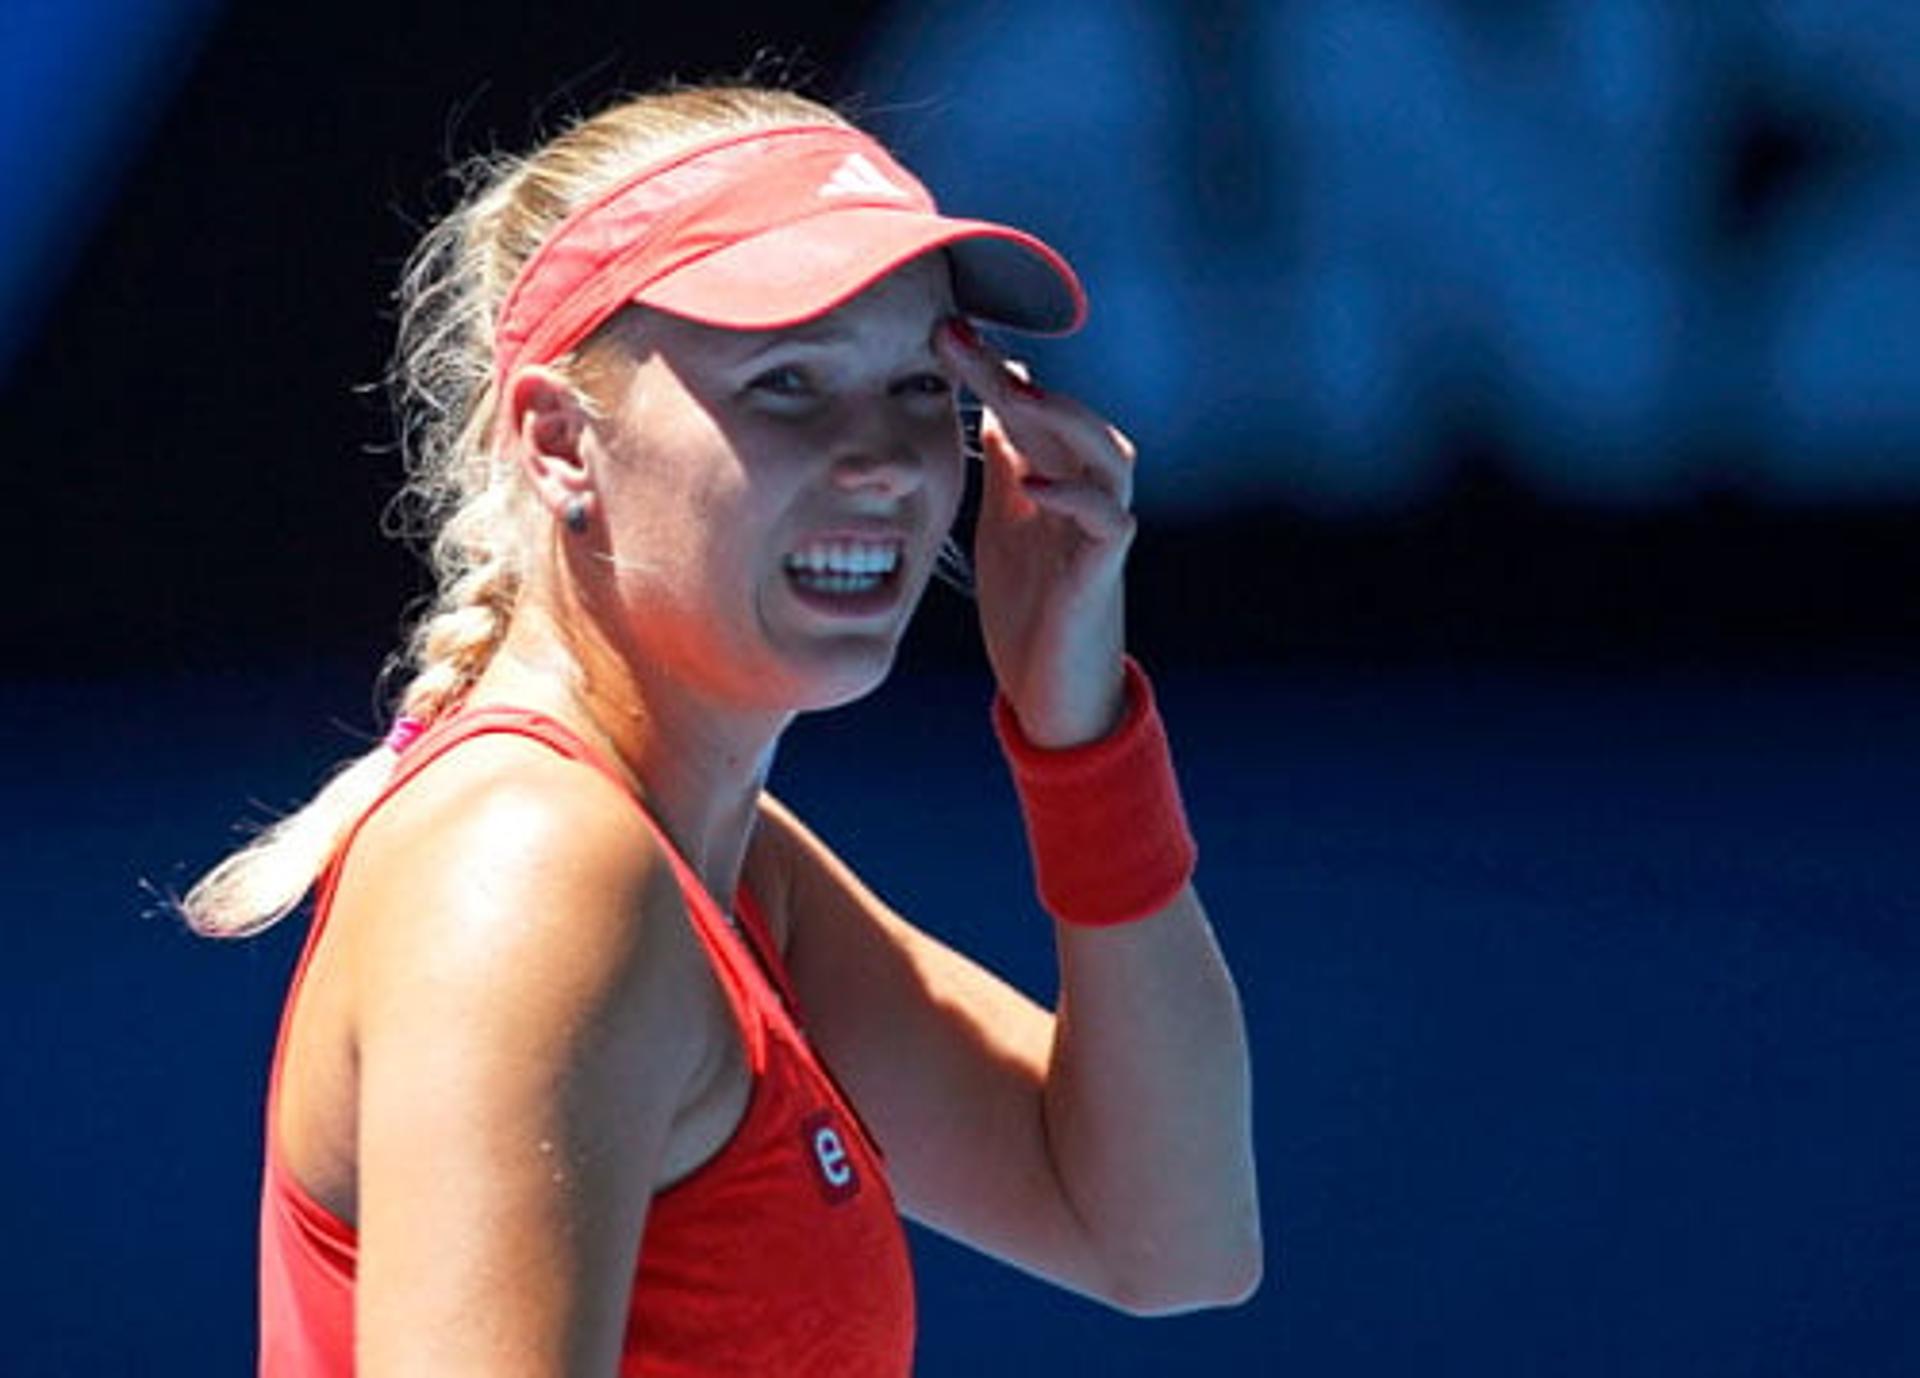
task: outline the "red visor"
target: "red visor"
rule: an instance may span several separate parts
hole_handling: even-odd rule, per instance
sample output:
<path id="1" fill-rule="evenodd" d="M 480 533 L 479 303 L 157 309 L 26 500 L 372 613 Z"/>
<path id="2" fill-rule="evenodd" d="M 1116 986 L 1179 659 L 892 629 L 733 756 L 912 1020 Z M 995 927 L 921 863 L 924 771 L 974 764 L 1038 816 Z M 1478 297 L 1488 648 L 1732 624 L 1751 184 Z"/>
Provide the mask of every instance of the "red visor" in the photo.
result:
<path id="1" fill-rule="evenodd" d="M 1063 334 L 1079 328 L 1087 312 L 1083 288 L 1066 260 L 1039 239 L 1001 224 L 941 216 L 927 190 L 870 137 L 854 129 L 832 126 L 790 126 L 729 136 L 688 149 L 614 187 L 563 221 L 522 268 L 504 302 L 496 333 L 496 365 L 502 383 L 518 366 L 557 360 L 628 303 L 641 303 L 706 324 L 737 329 L 778 329 L 831 311 L 906 261 L 938 248 L 950 256 L 957 305 L 980 320 L 1032 333 Z"/>

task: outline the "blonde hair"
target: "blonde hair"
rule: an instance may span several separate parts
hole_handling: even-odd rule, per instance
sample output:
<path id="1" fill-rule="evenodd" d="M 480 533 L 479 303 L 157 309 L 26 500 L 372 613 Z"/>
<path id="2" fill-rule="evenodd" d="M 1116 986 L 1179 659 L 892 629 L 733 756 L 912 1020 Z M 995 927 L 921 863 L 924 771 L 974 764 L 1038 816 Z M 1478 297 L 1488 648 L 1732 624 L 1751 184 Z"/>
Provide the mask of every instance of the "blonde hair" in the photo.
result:
<path id="1" fill-rule="evenodd" d="M 426 233 L 408 260 L 399 283 L 399 335 L 388 379 L 408 481 L 396 505 L 402 533 L 425 538 L 437 593 L 388 669 L 410 674 L 395 697 L 398 714 L 427 724 L 455 708 L 488 666 L 515 612 L 536 519 L 527 488 L 495 445 L 494 326 L 502 301 L 521 267 L 547 235 L 576 208 L 651 163 L 711 136 L 795 123 L 847 123 L 833 111 L 789 91 L 751 86 L 698 86 L 631 98 L 575 123 L 529 156 L 480 156 L 454 171 L 464 190 L 458 205 Z M 314 798 L 213 867 L 179 903 L 187 923 L 203 935 L 238 937 L 260 932 L 297 908 L 354 824 L 390 782 L 398 757 L 385 743 L 342 766 Z"/>

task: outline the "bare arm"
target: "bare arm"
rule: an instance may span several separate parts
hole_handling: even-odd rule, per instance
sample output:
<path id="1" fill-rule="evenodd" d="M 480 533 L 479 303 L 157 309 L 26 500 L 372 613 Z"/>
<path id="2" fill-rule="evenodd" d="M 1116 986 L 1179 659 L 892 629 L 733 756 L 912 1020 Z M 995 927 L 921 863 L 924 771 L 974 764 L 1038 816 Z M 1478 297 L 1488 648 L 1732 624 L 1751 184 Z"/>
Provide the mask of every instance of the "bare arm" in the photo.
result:
<path id="1" fill-rule="evenodd" d="M 1121 927 L 1088 930 L 1055 923 L 1061 990 L 1053 1016 L 889 911 L 818 843 L 793 824 L 795 965 L 805 993 L 817 990 L 824 1039 L 876 1101 L 872 1117 L 897 1134 L 897 1159 L 910 1210 L 995 1253 L 1134 1311 L 1153 1312 L 1236 1301 L 1256 1287 L 1261 1269 L 1246 1039 L 1237 995 L 1198 899 L 1186 884 L 1158 912 Z M 979 434 L 982 493 L 973 549 L 982 638 L 999 688 L 1025 739 L 1044 752 L 1106 738 L 1124 718 L 1124 567 L 1137 526 L 1130 510 L 1136 451 L 1123 433 L 1074 399 L 1041 390 L 971 329 L 936 330 L 938 356 L 983 405 Z M 834 971 L 844 961 L 861 976 L 844 999 Z"/>
<path id="2" fill-rule="evenodd" d="M 1236 991 L 1191 886 L 1160 915 L 1119 929 L 1078 930 L 1057 924 L 1061 979 L 1058 1017 L 890 910 L 784 808 L 769 800 L 762 831 L 783 862 L 792 932 L 789 963 L 817 1041 L 876 1130 L 904 1206 L 913 1217 L 1023 1268 L 1132 1312 L 1157 1313 L 1239 1301 L 1258 1285 L 1261 1249 L 1251 1137 L 1247 1048 Z"/>
<path id="3" fill-rule="evenodd" d="M 1176 1309 L 1196 1301 L 1241 1301 L 1256 1288 L 1261 1272 L 1261 1245 L 1252 1142 L 1248 1049 L 1238 997 L 1198 898 L 1190 884 L 1158 915 L 1137 923 L 1099 931 L 1056 923 L 1062 990 L 1043 1109 L 1066 1191 L 1118 1276 L 1128 1281 L 1127 1302 L 1142 1310 Z"/>
<path id="4" fill-rule="evenodd" d="M 359 1067 L 357 1357 L 364 1378 L 420 1374 L 605 1375 L 617 1367 L 637 1247 L 670 1124 L 698 1048 L 685 1030 L 701 1026 L 674 980 L 679 892 L 629 808 L 583 773 L 520 743 L 477 743 L 417 783 L 405 824 L 368 841 L 341 902 L 361 905 L 354 956 Z"/>

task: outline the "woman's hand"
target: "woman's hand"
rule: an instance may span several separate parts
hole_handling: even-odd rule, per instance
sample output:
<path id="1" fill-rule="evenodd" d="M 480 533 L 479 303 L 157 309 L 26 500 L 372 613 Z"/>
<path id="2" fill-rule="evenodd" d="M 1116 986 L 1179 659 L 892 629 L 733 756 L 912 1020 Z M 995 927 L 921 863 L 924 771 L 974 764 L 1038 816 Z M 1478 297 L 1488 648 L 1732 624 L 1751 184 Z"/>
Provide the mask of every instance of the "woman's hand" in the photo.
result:
<path id="1" fill-rule="evenodd" d="M 1098 739 L 1121 718 L 1125 559 L 1137 526 L 1130 510 L 1135 448 L 1121 432 L 1072 398 L 1044 392 L 957 317 L 936 332 L 941 357 L 983 405 L 980 433 L 983 488 L 974 552 L 977 597 L 985 644 L 994 673 L 1030 741 L 1043 748 L 1063 748 Z"/>

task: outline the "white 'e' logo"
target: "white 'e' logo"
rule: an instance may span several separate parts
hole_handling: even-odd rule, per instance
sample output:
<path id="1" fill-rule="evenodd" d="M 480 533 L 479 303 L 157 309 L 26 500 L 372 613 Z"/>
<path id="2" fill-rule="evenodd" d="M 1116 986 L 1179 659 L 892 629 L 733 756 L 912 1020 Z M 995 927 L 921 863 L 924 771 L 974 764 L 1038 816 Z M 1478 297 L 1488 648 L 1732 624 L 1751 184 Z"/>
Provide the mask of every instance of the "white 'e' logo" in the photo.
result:
<path id="1" fill-rule="evenodd" d="M 801 1136 L 818 1174 L 816 1180 L 826 1202 L 837 1206 L 853 1198 L 860 1191 L 861 1183 L 857 1164 L 834 1111 L 828 1106 L 809 1116 L 801 1125 Z"/>
<path id="2" fill-rule="evenodd" d="M 822 1126 L 814 1133 L 813 1142 L 815 1155 L 823 1175 L 831 1186 L 838 1188 L 846 1186 L 852 1180 L 853 1170 L 846 1149 L 836 1130 L 829 1126 Z"/>

